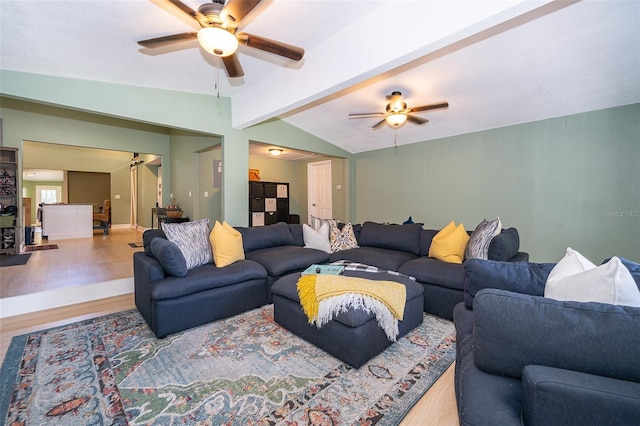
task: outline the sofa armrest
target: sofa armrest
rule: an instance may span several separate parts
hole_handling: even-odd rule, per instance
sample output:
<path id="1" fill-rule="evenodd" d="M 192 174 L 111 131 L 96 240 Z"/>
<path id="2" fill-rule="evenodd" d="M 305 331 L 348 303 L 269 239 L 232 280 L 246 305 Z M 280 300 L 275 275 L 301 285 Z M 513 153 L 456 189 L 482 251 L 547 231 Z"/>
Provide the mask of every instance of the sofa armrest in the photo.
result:
<path id="1" fill-rule="evenodd" d="M 640 308 L 590 302 L 585 303 L 553 300 L 548 298 L 525 295 L 497 289 L 482 289 L 476 296 L 474 302 L 474 362 L 477 367 L 489 373 L 521 378 L 524 367 L 530 365 L 541 365 L 571 370 L 629 381 L 640 382 L 640 371 L 637 360 L 640 352 Z"/>
<path id="2" fill-rule="evenodd" d="M 149 284 L 154 281 L 165 278 L 165 272 L 162 266 L 155 257 L 144 254 L 144 252 L 135 252 L 133 256 L 134 276 L 134 281 L 137 282 Z"/>
<path id="3" fill-rule="evenodd" d="M 640 383 L 609 378 L 574 371 L 534 365 L 524 367 L 522 378 L 522 413 L 524 424 L 546 426 L 583 425 L 594 424 L 629 425 L 636 424 L 640 418 Z"/>

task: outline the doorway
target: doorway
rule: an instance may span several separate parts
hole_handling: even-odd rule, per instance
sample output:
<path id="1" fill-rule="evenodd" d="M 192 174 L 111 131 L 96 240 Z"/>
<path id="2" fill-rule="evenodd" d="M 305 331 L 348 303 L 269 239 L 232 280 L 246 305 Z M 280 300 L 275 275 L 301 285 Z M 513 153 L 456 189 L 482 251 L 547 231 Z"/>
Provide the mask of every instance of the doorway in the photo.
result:
<path id="1" fill-rule="evenodd" d="M 308 213 L 308 223 L 311 223 L 311 216 L 328 219 L 333 217 L 332 200 L 332 163 L 329 159 L 324 161 L 313 162 L 307 164 L 307 173 Z"/>

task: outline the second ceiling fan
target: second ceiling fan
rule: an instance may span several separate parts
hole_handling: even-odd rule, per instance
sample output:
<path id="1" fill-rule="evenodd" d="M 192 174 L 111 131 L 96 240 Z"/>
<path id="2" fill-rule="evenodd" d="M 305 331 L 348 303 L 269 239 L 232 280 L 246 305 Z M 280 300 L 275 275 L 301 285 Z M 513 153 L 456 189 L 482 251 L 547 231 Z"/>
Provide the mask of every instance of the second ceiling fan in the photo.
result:
<path id="1" fill-rule="evenodd" d="M 392 128 L 396 128 L 402 125 L 407 121 L 420 125 L 428 122 L 428 120 L 412 114 L 431 110 L 447 108 L 449 105 L 447 101 L 443 101 L 426 105 L 408 108 L 406 103 L 402 99 L 402 94 L 398 90 L 385 97 L 390 101 L 387 105 L 385 112 L 361 113 L 349 113 L 349 119 L 367 118 L 382 117 L 382 120 L 373 125 L 371 129 L 377 129 L 381 127 L 386 123 Z"/>
<path id="2" fill-rule="evenodd" d="M 166 0 L 195 20 L 201 27 L 200 31 L 170 35 L 139 41 L 138 44 L 146 48 L 155 48 L 179 42 L 197 39 L 205 51 L 221 58 L 229 77 L 242 77 L 244 73 L 236 53 L 239 44 L 241 44 L 268 52 L 297 61 L 301 60 L 304 55 L 304 49 L 288 44 L 263 37 L 243 32 L 237 32 L 241 20 L 262 1 L 260 0 L 228 0 L 225 5 L 224 0 L 214 0 L 209 3 L 203 3 L 196 12 L 179 0 Z"/>

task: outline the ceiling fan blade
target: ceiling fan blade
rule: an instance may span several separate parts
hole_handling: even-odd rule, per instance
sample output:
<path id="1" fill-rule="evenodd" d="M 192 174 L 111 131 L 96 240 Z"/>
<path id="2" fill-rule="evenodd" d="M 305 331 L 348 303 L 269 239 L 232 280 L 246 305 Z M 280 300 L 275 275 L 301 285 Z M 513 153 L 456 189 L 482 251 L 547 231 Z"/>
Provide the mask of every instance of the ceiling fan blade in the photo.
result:
<path id="1" fill-rule="evenodd" d="M 193 18 L 195 18 L 196 14 L 196 11 L 195 11 L 191 8 L 183 3 L 179 0 L 167 0 L 171 3 L 177 7 L 186 14 Z"/>
<path id="2" fill-rule="evenodd" d="M 304 55 L 304 49 L 291 45 L 285 43 L 246 33 L 238 33 L 237 36 L 239 42 L 251 47 L 265 51 L 297 61 L 301 60 Z"/>
<path id="3" fill-rule="evenodd" d="M 437 109 L 446 108 L 449 106 L 448 102 L 446 101 L 442 101 L 435 103 L 422 106 L 415 107 L 409 108 L 410 112 L 418 112 Z"/>
<path id="4" fill-rule="evenodd" d="M 146 48 L 155 48 L 164 46 L 175 43 L 193 40 L 197 40 L 197 35 L 196 31 L 191 33 L 183 33 L 160 37 L 139 41 L 138 42 L 139 45 Z"/>
<path id="5" fill-rule="evenodd" d="M 253 8 L 259 4 L 261 0 L 228 0 L 227 4 L 223 7 L 220 15 L 223 19 L 228 18 L 237 23 L 245 17 Z"/>
<path id="6" fill-rule="evenodd" d="M 419 125 L 427 123 L 429 120 L 420 117 L 409 115 L 407 115 L 407 120 Z"/>
<path id="7" fill-rule="evenodd" d="M 221 58 L 222 60 L 228 75 L 231 78 L 240 77 L 244 76 L 244 72 L 238 58 L 235 53 L 231 55 Z"/>
<path id="8" fill-rule="evenodd" d="M 373 124 L 372 129 L 377 129 L 381 127 L 385 124 L 386 120 L 387 119 L 384 119 L 378 122 L 374 125 Z"/>
<path id="9" fill-rule="evenodd" d="M 376 112 L 374 113 L 350 113 L 348 114 L 349 118 L 368 118 L 372 117 L 385 116 L 385 114 L 381 112 Z"/>

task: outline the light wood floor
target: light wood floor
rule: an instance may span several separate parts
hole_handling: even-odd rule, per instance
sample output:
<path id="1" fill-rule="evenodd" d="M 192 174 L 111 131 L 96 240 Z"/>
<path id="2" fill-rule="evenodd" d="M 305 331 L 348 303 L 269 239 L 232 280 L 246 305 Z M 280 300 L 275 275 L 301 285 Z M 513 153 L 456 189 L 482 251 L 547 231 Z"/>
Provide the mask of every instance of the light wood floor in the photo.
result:
<path id="1" fill-rule="evenodd" d="M 130 248 L 127 243 L 141 241 L 140 233 L 135 231 L 112 229 L 109 236 L 95 234 L 92 241 L 65 240 L 56 242 L 60 249 L 35 252 L 26 267 L 17 272 L 18 266 L 0 268 L 0 284 L 4 292 L 5 283 L 11 283 L 15 280 L 30 280 L 34 277 L 46 276 L 54 271 L 63 271 L 68 281 L 60 286 L 82 285 L 81 281 L 73 278 L 79 275 L 84 275 L 88 281 L 95 282 L 130 277 L 132 276 L 132 252 L 139 249 Z M 0 360 L 3 360 L 12 337 L 19 335 L 107 314 L 135 308 L 133 294 L 128 294 L 85 303 L 4 318 L 0 318 Z M 459 426 L 453 379 L 454 366 L 452 365 L 440 378 L 402 421 L 401 426 L 435 425 L 440 426 Z M 86 275 L 86 262 L 92 262 L 99 267 L 97 272 Z M 19 291 L 33 292 L 26 283 L 22 283 L 26 285 L 12 285 Z M 7 278 L 6 270 L 11 270 L 12 279 Z M 67 253 L 47 256 L 50 252 Z M 24 269 L 32 269 L 37 270 L 32 272 Z M 77 261 L 84 258 L 84 262 Z"/>
<path id="2" fill-rule="evenodd" d="M 43 244 L 56 243 L 59 249 L 33 251 L 29 260 L 26 265 L 9 266 L 0 268 L 0 298 L 5 298 L 45 291 L 104 282 L 133 276 L 132 252 L 143 249 L 129 247 L 129 243 L 142 242 L 142 235 L 140 231 L 128 229 L 111 229 L 108 236 L 100 230 L 95 230 L 92 238 L 86 238 L 50 241 L 43 239 Z"/>

